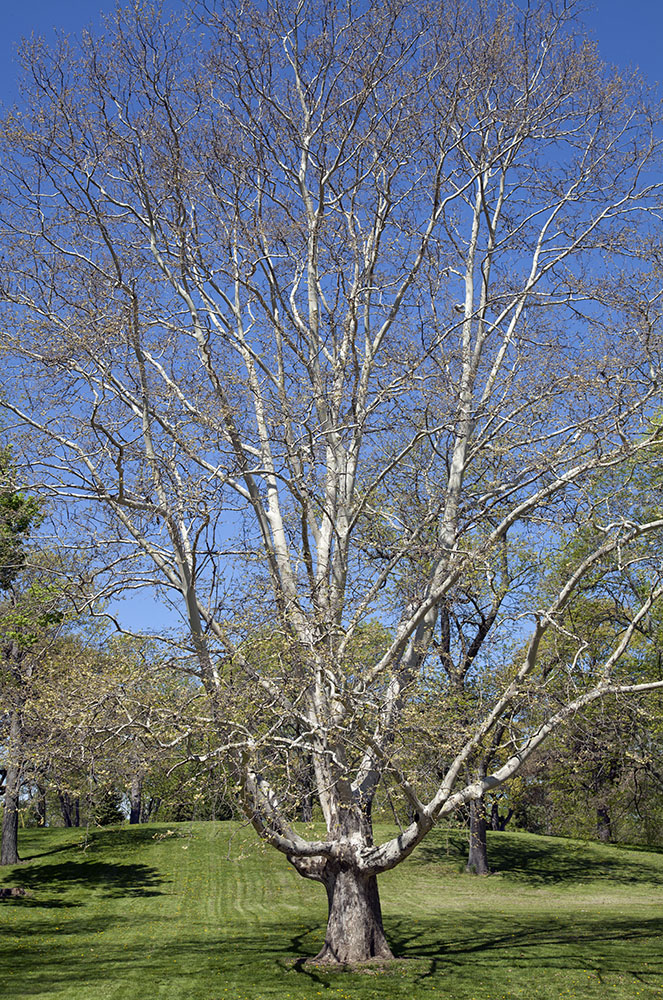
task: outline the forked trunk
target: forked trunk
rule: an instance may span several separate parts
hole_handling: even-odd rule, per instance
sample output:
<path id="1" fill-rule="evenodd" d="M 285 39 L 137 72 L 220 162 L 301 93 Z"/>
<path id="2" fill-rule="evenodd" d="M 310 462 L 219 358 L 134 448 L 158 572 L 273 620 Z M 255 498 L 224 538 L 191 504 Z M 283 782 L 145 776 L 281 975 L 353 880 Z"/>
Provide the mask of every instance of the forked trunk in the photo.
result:
<path id="1" fill-rule="evenodd" d="M 377 960 L 388 960 L 394 958 L 384 933 L 377 881 L 375 876 L 363 874 L 349 867 L 333 867 L 328 864 L 324 879 L 327 892 L 329 909 L 328 923 L 324 945 L 313 961 L 318 963 L 341 964 L 354 964 Z"/>
<path id="2" fill-rule="evenodd" d="M 158 797 L 150 797 L 149 800 L 143 799 L 140 823 L 147 823 L 151 820 L 155 821 L 161 804 L 161 799 Z"/>
<path id="3" fill-rule="evenodd" d="M 79 798 L 71 795 L 66 791 L 57 790 L 58 798 L 65 827 L 78 827 L 80 824 L 80 815 Z"/>
<path id="4" fill-rule="evenodd" d="M 490 826 L 493 831 L 504 831 L 511 819 L 514 811 L 513 808 L 509 807 L 506 816 L 500 815 L 498 803 L 494 801 L 492 805 L 490 817 Z"/>

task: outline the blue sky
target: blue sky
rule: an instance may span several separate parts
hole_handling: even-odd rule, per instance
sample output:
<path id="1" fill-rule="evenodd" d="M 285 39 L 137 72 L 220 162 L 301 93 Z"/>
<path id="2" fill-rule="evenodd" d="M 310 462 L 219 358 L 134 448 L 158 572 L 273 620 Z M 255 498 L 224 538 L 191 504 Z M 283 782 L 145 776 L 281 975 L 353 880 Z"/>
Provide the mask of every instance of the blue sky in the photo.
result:
<path id="1" fill-rule="evenodd" d="M 625 65 L 638 65 L 651 80 L 663 80 L 663 3 L 659 0 L 595 0 L 595 9 L 587 14 L 586 22 L 599 43 L 602 54 L 607 61 Z M 117 6 L 113 0 L 4 0 L 2 16 L 2 39 L 0 43 L 0 102 L 6 105 L 16 98 L 15 84 L 17 69 L 15 58 L 15 47 L 21 37 L 35 33 L 50 36 L 56 26 L 70 32 L 77 32 L 84 26 L 98 24 L 100 11 L 110 12 Z M 179 0 L 170 0 L 167 6 L 176 8 Z"/>
<path id="2" fill-rule="evenodd" d="M 659 0 L 595 0 L 594 9 L 588 13 L 585 20 L 599 46 L 603 58 L 608 62 L 624 66 L 638 66 L 651 81 L 663 81 L 663 3 Z"/>

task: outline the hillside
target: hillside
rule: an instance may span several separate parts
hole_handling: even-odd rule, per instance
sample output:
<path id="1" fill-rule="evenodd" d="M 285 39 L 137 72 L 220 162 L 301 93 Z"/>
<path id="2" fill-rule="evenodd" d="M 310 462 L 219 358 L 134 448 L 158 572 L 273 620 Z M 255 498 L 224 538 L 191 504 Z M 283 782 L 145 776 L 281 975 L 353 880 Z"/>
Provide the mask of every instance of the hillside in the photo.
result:
<path id="1" fill-rule="evenodd" d="M 395 952 L 405 960 L 383 970 L 332 973 L 304 966 L 304 959 L 318 951 L 324 934 L 325 904 L 323 888 L 302 881 L 279 855 L 257 843 L 253 834 L 234 823 L 188 823 L 90 831 L 54 829 L 21 831 L 22 865 L 0 871 L 0 887 L 25 887 L 27 896 L 0 899 L 0 997 L 70 1000 L 273 1000 L 413 998 L 444 997 L 450 1000 L 556 1000 L 561 997 L 631 999 L 663 996 L 663 854 L 511 833 L 493 834 L 489 847 L 497 873 L 481 880 L 462 873 L 462 835 L 438 830 L 405 865 L 381 878 L 385 926 Z"/>

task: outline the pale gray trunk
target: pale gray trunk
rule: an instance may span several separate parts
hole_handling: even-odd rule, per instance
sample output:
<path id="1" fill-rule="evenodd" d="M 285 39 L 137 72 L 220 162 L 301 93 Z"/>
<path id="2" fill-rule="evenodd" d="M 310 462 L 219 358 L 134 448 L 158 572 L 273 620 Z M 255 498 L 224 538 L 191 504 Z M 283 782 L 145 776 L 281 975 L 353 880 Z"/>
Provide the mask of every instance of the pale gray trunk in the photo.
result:
<path id="1" fill-rule="evenodd" d="M 327 863 L 322 880 L 326 888 L 328 900 L 328 922 L 324 945 L 313 961 L 319 963 L 349 965 L 376 960 L 388 960 L 393 958 L 384 932 L 377 880 L 376 876 L 364 874 L 350 867 Z"/>
<path id="2" fill-rule="evenodd" d="M 329 860 L 322 865 L 320 880 L 325 886 L 328 902 L 328 920 L 324 945 L 313 961 L 317 963 L 352 965 L 378 960 L 391 960 L 393 956 L 384 932 L 377 877 L 361 871 L 351 862 Z M 370 799 L 366 799 L 362 804 L 356 800 L 353 804 L 336 802 L 334 811 L 337 818 L 330 831 L 332 835 L 355 845 L 360 842 L 367 846 L 373 843 Z"/>

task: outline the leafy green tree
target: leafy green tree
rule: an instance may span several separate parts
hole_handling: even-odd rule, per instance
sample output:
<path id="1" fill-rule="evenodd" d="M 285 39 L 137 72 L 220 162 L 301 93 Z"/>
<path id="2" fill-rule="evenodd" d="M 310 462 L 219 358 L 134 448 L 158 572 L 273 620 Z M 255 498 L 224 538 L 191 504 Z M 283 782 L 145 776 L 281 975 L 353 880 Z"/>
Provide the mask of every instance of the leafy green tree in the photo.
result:
<path id="1" fill-rule="evenodd" d="M 645 705 L 615 696 L 591 707 L 554 737 L 544 755 L 545 767 L 538 769 L 538 781 L 546 785 L 539 795 L 538 810 L 546 813 L 547 832 L 583 833 L 606 841 L 617 837 L 619 828 L 639 840 L 651 826 L 647 821 L 643 788 L 650 790 L 654 812 L 660 807 L 655 775 L 662 773 L 663 733 L 660 697 L 655 694 Z M 660 551 L 646 537 L 625 549 L 616 548 L 611 557 L 586 576 L 560 614 L 556 616 L 540 650 L 548 700 L 559 703 L 599 681 L 617 629 L 628 630 L 647 595 L 661 578 Z M 659 447 L 636 461 L 630 461 L 617 469 L 607 470 L 579 505 L 576 529 L 558 534 L 558 547 L 539 583 L 543 603 L 556 591 L 571 566 L 595 548 L 612 523 L 636 524 L 663 517 L 663 455 Z M 653 606 L 640 620 L 614 674 L 626 683 L 660 682 L 663 677 L 663 619 L 660 606 Z M 652 425 L 655 433 L 661 423 L 657 421 Z"/>
<path id="2" fill-rule="evenodd" d="M 113 636 L 104 631 L 81 633 L 79 620 L 75 631 L 60 635 L 45 651 L 25 709 L 31 735 L 33 767 L 37 768 L 47 786 L 59 797 L 65 825 L 99 821 L 100 809 L 104 815 L 123 819 L 126 802 L 131 823 L 149 818 L 157 804 L 165 798 L 163 786 L 169 772 L 201 756 L 213 757 L 212 750 L 201 742 L 199 712 L 207 719 L 204 691 L 185 676 L 177 678 L 164 662 L 164 653 L 153 640 L 136 636 Z"/>

